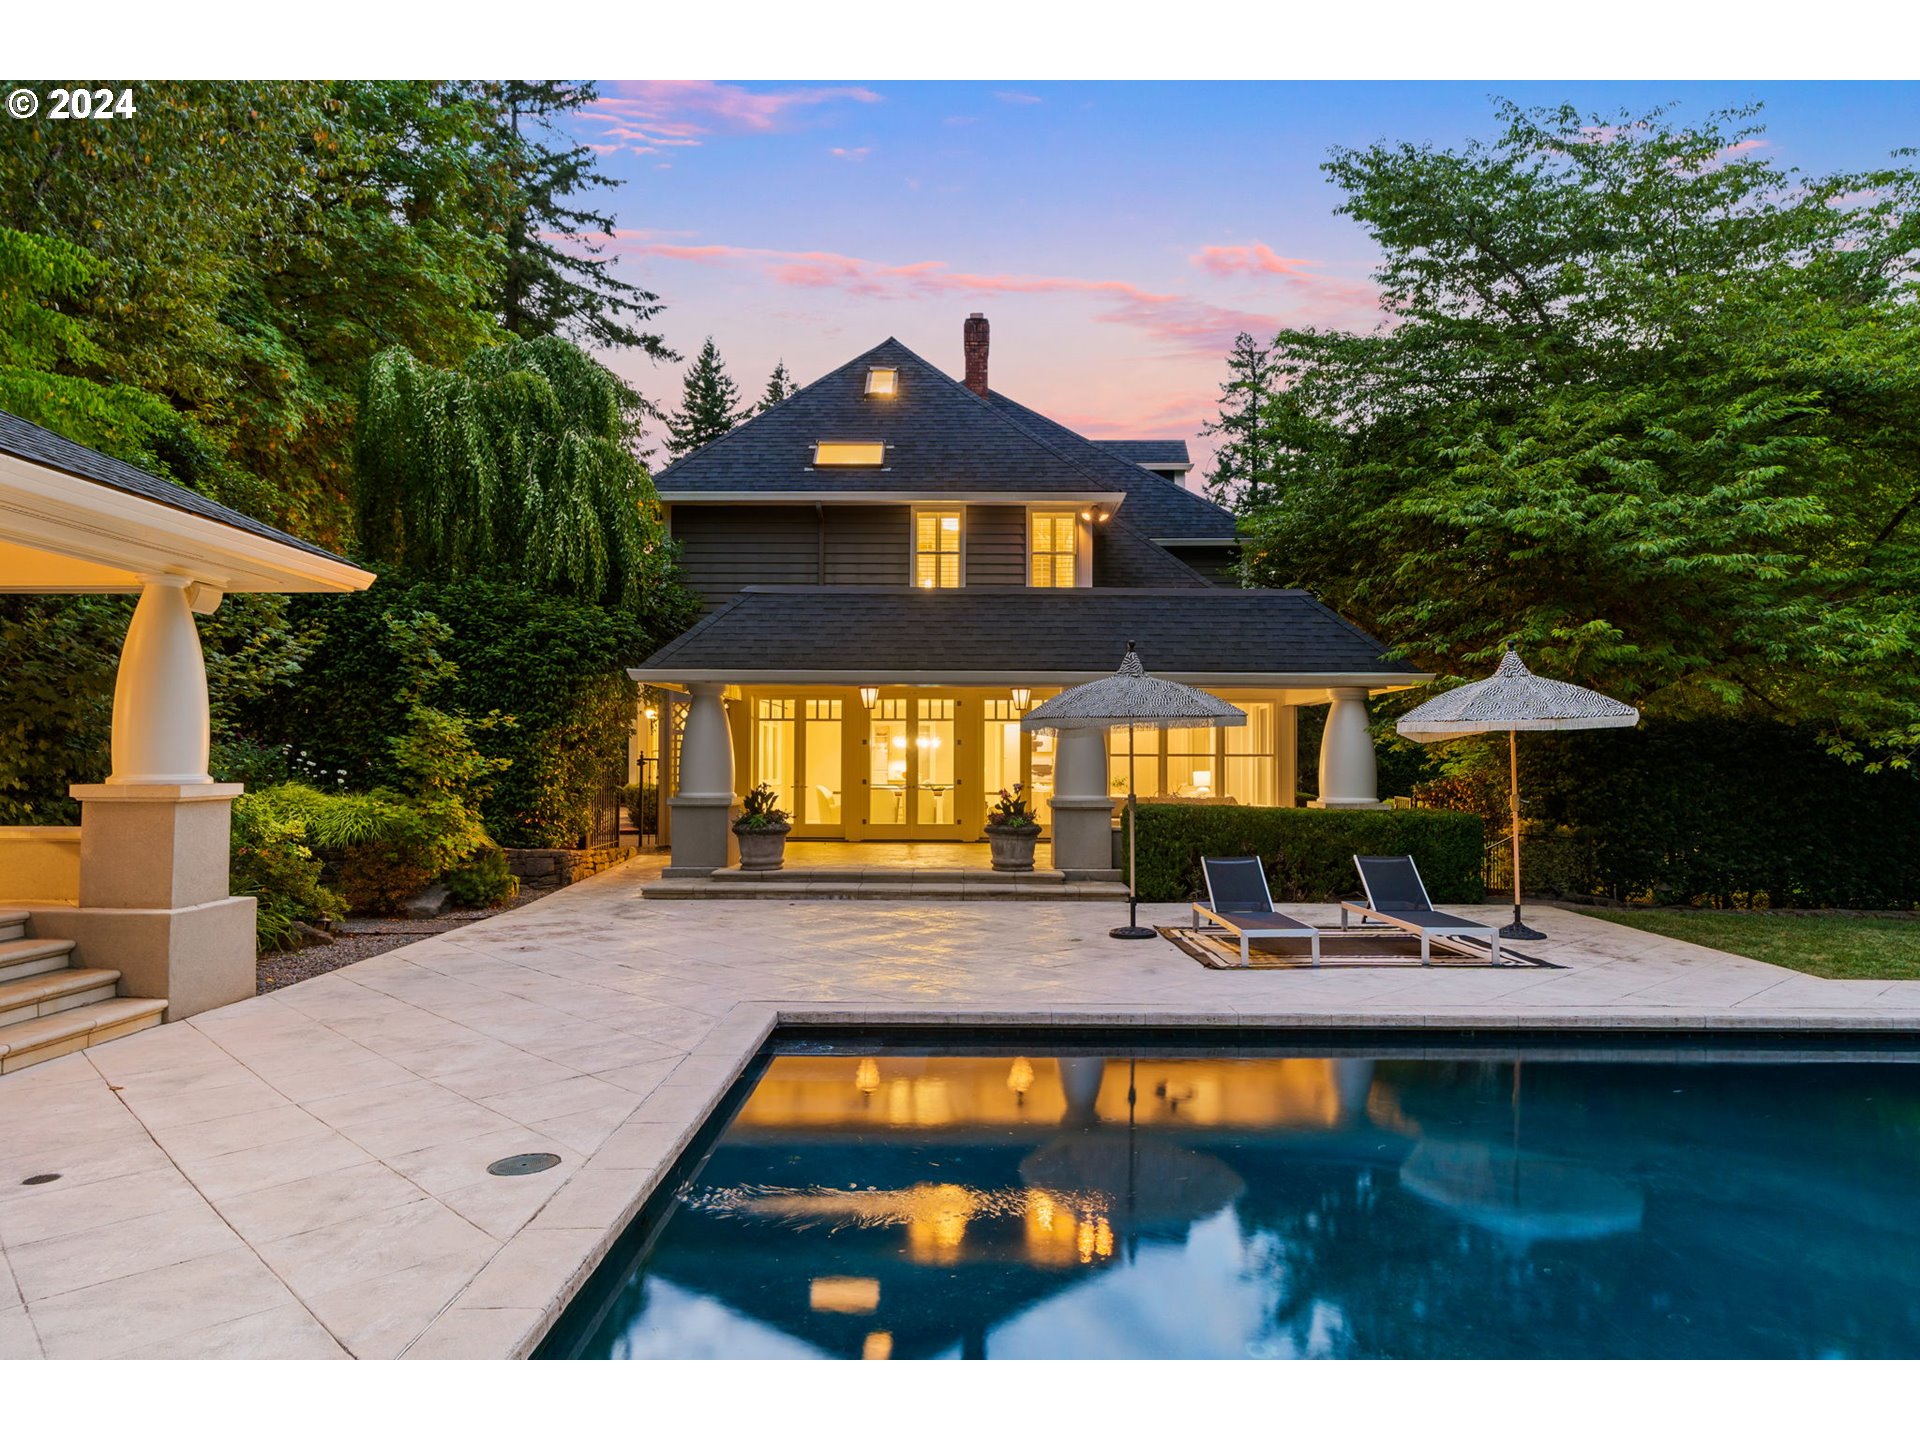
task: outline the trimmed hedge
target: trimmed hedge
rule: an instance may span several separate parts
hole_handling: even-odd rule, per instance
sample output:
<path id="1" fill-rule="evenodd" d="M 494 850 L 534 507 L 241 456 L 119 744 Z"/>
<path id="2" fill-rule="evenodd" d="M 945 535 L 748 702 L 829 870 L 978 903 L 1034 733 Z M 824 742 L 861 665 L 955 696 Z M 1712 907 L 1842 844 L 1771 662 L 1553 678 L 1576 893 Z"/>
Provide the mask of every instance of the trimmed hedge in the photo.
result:
<path id="1" fill-rule="evenodd" d="M 1326 901 L 1360 894 L 1354 854 L 1412 854 L 1435 903 L 1473 903 L 1484 899 L 1482 872 L 1483 824 L 1476 815 L 1446 810 L 1321 810 L 1279 807 L 1143 805 L 1139 808 L 1138 881 L 1142 901 L 1179 902 L 1206 895 L 1200 861 L 1203 856 L 1260 855 L 1265 861 L 1275 901 Z"/>

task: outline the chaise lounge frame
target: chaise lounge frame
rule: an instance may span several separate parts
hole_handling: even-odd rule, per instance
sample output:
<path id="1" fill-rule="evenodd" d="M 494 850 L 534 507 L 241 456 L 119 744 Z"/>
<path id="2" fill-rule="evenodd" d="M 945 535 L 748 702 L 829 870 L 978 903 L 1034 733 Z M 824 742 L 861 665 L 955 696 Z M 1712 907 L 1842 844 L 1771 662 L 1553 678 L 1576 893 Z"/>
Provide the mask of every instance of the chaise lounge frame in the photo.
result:
<path id="1" fill-rule="evenodd" d="M 1202 857 L 1202 866 L 1208 893 L 1208 904 L 1192 902 L 1193 926 L 1197 932 L 1206 933 L 1206 921 L 1238 938 L 1241 968 L 1251 968 L 1250 940 L 1272 938 L 1308 938 L 1312 965 L 1320 964 L 1320 930 L 1276 910 L 1273 904 L 1262 861 L 1256 856 Z M 1230 894 L 1224 902 L 1216 885 L 1216 874 Z"/>
<path id="2" fill-rule="evenodd" d="M 1483 938 L 1490 942 L 1492 962 L 1500 964 L 1500 936 L 1497 927 L 1440 912 L 1433 907 L 1412 856 L 1357 856 L 1353 857 L 1366 897 L 1366 902 L 1342 901 L 1340 908 L 1341 930 L 1348 930 L 1350 916 L 1359 916 L 1362 924 L 1386 924 L 1419 936 L 1421 965 L 1431 965 L 1431 941 L 1459 937 Z M 1376 882 L 1387 899 L 1376 897 Z"/>

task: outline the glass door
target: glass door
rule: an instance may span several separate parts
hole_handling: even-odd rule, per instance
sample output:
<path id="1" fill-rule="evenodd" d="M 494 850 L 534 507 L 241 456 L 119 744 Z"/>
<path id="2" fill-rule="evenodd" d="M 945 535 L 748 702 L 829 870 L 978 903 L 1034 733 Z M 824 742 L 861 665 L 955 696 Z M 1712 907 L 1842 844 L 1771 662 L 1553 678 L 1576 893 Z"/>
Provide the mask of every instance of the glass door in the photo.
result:
<path id="1" fill-rule="evenodd" d="M 914 695 L 878 699 L 869 714 L 864 780 L 867 836 L 876 839 L 966 839 L 962 823 L 960 701 L 952 696 Z"/>

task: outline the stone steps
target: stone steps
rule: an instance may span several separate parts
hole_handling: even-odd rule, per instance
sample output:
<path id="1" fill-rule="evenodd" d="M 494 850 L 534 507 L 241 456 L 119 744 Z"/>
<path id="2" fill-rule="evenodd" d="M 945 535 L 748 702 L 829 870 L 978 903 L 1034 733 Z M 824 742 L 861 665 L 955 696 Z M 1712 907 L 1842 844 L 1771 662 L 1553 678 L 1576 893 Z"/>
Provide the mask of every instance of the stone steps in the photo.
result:
<path id="1" fill-rule="evenodd" d="M 72 940 L 16 938 L 0 941 L 0 982 L 10 982 L 26 977 L 64 969 L 69 966 L 75 945 Z"/>
<path id="2" fill-rule="evenodd" d="M 647 899 L 776 899 L 950 901 L 1124 901 L 1127 886 L 1115 881 L 1067 881 L 1061 871 L 995 872 L 988 870 L 829 870 L 825 868 L 766 872 L 716 871 L 709 877 L 664 878 L 646 885 L 641 894 Z"/>
<path id="3" fill-rule="evenodd" d="M 120 973 L 116 970 L 69 967 L 0 983 L 0 1027 L 69 1010 L 98 1001 L 115 998 Z"/>
<path id="4" fill-rule="evenodd" d="M 0 1027 L 0 1074 L 9 1074 L 21 1068 L 159 1025 L 167 1007 L 167 1001 L 156 999 L 118 998 L 98 1001 L 76 1009 Z"/>
<path id="5" fill-rule="evenodd" d="M 22 910 L 0 910 L 0 1075 L 160 1024 L 167 1007 L 167 1001 L 116 996 L 120 971 L 76 966 L 72 940 L 31 938 L 28 934 L 30 914 Z"/>

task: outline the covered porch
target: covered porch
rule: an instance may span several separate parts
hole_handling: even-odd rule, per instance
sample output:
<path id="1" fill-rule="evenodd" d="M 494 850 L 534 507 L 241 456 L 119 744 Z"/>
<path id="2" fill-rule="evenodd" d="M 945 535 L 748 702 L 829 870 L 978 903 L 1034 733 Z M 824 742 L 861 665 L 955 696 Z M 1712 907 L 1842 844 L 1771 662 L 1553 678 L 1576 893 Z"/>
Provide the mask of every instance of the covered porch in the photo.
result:
<path id="1" fill-rule="evenodd" d="M 167 481 L 0 412 L 0 593 L 43 595 L 121 594 L 137 596 L 116 675 L 108 775 L 74 775 L 69 794 L 80 803 L 81 824 L 0 827 L 0 1068 L 11 1069 L 116 1035 L 140 1020 L 177 1020 L 254 994 L 254 900 L 228 893 L 230 809 L 242 786 L 218 783 L 209 772 L 209 694 L 195 616 L 212 613 L 231 592 L 358 591 L 375 577 L 339 558 Z"/>
<path id="2" fill-rule="evenodd" d="M 1150 801 L 1275 806 L 1299 804 L 1298 716 L 1303 707 L 1329 706 L 1318 763 L 1318 806 L 1359 809 L 1378 805 L 1367 696 L 1426 678 L 1379 656 L 1377 647 L 1300 592 L 1221 591 L 941 592 L 812 589 L 747 591 L 631 673 L 650 689 L 639 732 L 642 768 L 659 779 L 669 879 L 695 879 L 738 864 L 730 824 L 743 793 L 766 782 L 793 818 L 790 869 L 813 841 L 873 845 L 867 868 L 881 868 L 889 847 L 941 845 L 951 853 L 947 868 L 985 866 L 981 830 L 998 792 L 1020 784 L 1036 807 L 1054 868 L 1068 883 L 1114 881 L 1111 840 L 1115 809 L 1131 790 Z M 1020 717 L 1049 696 L 1106 672 L 1082 667 L 1119 654 L 1135 635 L 1155 672 L 1205 688 L 1247 712 L 1246 726 L 1217 730 L 1025 733 Z M 1305 638 L 1312 659 L 1349 666 L 1306 669 L 1290 653 Z"/>

